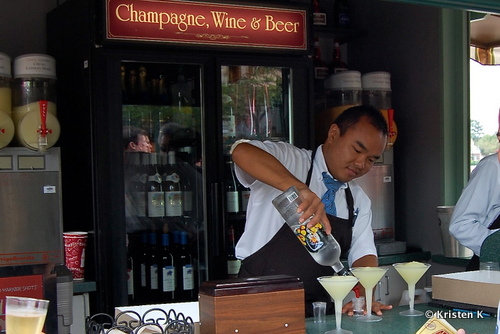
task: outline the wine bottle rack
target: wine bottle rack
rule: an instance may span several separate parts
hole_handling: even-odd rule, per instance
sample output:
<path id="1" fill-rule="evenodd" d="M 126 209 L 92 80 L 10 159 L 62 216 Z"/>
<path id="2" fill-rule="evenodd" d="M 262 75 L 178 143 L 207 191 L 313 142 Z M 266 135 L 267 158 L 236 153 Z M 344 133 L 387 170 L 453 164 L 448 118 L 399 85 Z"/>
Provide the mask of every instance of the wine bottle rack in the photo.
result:
<path id="1" fill-rule="evenodd" d="M 194 323 L 191 317 L 186 316 L 182 313 L 177 313 L 172 308 L 168 312 L 160 308 L 152 308 L 147 311 L 141 316 L 138 312 L 130 310 L 119 313 L 114 318 L 108 314 L 104 313 L 100 313 L 87 317 L 85 326 L 86 334 L 118 334 L 120 333 L 135 334 L 146 332 L 152 334 L 194 334 Z"/>

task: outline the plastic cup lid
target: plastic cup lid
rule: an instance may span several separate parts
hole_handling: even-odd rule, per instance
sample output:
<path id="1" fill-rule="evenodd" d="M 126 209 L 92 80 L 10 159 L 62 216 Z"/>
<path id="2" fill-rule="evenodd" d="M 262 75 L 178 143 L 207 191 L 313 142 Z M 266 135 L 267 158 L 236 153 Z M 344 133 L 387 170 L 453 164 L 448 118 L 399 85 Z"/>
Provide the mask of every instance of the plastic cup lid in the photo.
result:
<path id="1" fill-rule="evenodd" d="M 387 72 L 379 71 L 377 72 L 372 72 L 364 74 L 361 78 L 362 82 L 362 86 L 364 90 L 380 90 L 391 91 L 391 75 Z"/>
<path id="2" fill-rule="evenodd" d="M 324 84 L 325 88 L 331 90 L 362 90 L 361 77 L 361 73 L 358 71 L 353 71 L 347 70 L 349 71 L 343 71 L 333 74 L 326 79 L 325 78 Z"/>
<path id="3" fill-rule="evenodd" d="M 44 54 L 28 54 L 19 56 L 14 59 L 14 78 L 31 77 L 35 77 L 56 79 L 56 64 L 55 59 L 51 56 Z"/>
<path id="4" fill-rule="evenodd" d="M 11 77 L 11 59 L 7 54 L 1 53 L 0 54 L 0 76 L 5 77 Z"/>

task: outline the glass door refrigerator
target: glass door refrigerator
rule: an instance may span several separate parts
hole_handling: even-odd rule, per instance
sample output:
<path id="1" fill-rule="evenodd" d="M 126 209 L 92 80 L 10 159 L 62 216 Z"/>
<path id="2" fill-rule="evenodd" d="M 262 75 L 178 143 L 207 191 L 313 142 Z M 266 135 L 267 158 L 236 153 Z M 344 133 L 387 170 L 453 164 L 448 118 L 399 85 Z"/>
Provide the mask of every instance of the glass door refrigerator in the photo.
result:
<path id="1" fill-rule="evenodd" d="M 104 1 L 68 0 L 48 14 L 48 52 L 56 58 L 58 79 L 58 117 L 62 127 L 60 140 L 62 173 L 64 230 L 87 230 L 91 235 L 87 252 L 86 279 L 97 282 L 97 292 L 92 296 L 91 313 L 112 312 L 116 306 L 187 301 L 197 300 L 197 289 L 202 281 L 234 277 L 239 262 L 234 257 L 234 246 L 244 229 L 246 204 L 251 193 L 235 180 L 229 152 L 232 144 L 239 139 L 288 141 L 305 148 L 312 148 L 311 120 L 313 80 L 308 33 L 309 8 L 305 6 L 262 3 L 239 5 L 233 3 L 180 1 Z M 155 14 L 178 24 L 167 33 L 161 31 L 157 21 L 154 34 L 150 31 Z M 292 42 L 265 33 L 293 33 L 293 21 L 302 41 Z M 203 32 L 225 24 L 239 29 L 216 34 Z M 192 27 L 203 18 L 205 24 L 201 33 Z M 265 35 L 252 36 L 256 31 Z M 181 22 L 192 22 L 184 27 Z M 231 18 L 222 20 L 220 15 Z"/>

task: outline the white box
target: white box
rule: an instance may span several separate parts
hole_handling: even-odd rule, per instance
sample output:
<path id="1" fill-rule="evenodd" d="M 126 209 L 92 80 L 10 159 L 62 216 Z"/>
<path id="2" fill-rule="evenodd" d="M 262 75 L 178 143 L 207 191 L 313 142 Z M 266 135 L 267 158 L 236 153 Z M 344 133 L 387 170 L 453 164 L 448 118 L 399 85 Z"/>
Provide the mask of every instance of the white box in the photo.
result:
<path id="1" fill-rule="evenodd" d="M 463 303 L 473 305 L 492 307 L 496 309 L 499 303 L 500 297 L 500 271 L 489 271 L 482 270 L 478 271 L 459 272 L 448 274 L 432 275 L 432 287 L 433 299 Z"/>

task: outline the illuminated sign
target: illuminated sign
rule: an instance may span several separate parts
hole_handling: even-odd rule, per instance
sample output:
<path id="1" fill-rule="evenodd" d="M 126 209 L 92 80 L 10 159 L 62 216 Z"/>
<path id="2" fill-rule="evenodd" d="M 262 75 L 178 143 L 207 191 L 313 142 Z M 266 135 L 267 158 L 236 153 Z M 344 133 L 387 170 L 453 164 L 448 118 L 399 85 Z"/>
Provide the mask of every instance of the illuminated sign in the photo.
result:
<path id="1" fill-rule="evenodd" d="M 148 0 L 107 0 L 106 9 L 106 39 L 112 40 L 188 44 L 259 48 L 296 50 L 307 50 L 307 11 L 298 9 L 200 2 L 166 0 L 162 1 Z"/>

